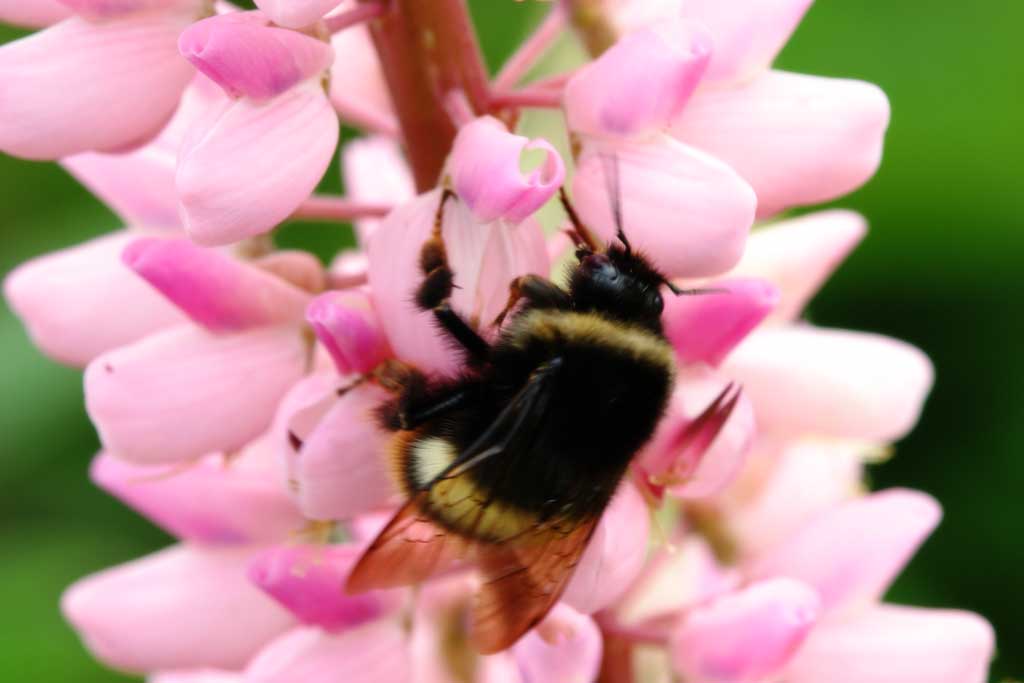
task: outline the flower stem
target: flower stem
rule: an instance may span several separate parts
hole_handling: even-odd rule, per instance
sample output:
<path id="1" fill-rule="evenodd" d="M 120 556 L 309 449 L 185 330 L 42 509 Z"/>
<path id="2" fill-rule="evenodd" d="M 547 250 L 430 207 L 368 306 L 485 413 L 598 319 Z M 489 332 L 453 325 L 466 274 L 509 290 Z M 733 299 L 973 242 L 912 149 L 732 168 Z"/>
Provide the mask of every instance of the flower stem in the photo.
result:
<path id="1" fill-rule="evenodd" d="M 391 0 L 382 15 L 368 23 L 398 118 L 417 188 L 424 191 L 436 185 L 457 130 L 445 106 L 445 96 L 456 89 L 463 91 L 474 114 L 486 112 L 488 105 L 487 76 L 465 0 Z"/>
<path id="2" fill-rule="evenodd" d="M 552 88 L 530 87 L 530 88 L 514 91 L 497 91 L 492 93 L 490 99 L 491 106 L 495 108 L 518 107 L 558 108 L 562 105 L 562 88 Z"/>
<path id="3" fill-rule="evenodd" d="M 604 0 L 564 0 L 566 4 L 570 23 L 576 30 L 591 56 L 597 57 L 613 45 L 618 38 L 618 32 L 606 13 Z"/>
<path id="4" fill-rule="evenodd" d="M 365 2 L 348 11 L 342 13 L 325 19 L 325 23 L 329 33 L 333 34 L 360 23 L 363 23 L 380 16 L 384 13 L 385 7 L 380 1 L 374 2 Z"/>
<path id="5" fill-rule="evenodd" d="M 302 203 L 292 215 L 292 218 L 300 219 L 346 221 L 361 218 L 381 217 L 387 215 L 393 207 L 385 204 L 364 203 L 341 197 L 319 196 L 314 195 Z"/>
<path id="6" fill-rule="evenodd" d="M 565 26 L 565 13 L 560 5 L 555 5 L 530 37 L 526 39 L 509 59 L 504 64 L 492 83 L 492 89 L 497 90 L 504 90 L 515 86 L 547 51 L 561 34 Z"/>

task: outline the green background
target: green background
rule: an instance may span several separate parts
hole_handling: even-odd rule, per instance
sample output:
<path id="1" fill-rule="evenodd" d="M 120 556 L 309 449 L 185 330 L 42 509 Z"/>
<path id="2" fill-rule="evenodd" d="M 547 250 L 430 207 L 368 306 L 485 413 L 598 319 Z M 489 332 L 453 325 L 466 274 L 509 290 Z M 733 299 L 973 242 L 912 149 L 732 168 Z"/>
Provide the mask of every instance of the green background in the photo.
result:
<path id="1" fill-rule="evenodd" d="M 778 61 L 782 69 L 864 79 L 881 85 L 892 102 L 893 116 L 882 169 L 866 187 L 836 203 L 865 213 L 873 227 L 867 239 L 812 304 L 809 315 L 816 323 L 880 332 L 907 340 L 926 350 L 937 366 L 937 382 L 918 429 L 898 446 L 896 457 L 870 472 L 875 487 L 902 485 L 927 490 L 945 504 L 945 519 L 891 591 L 889 599 L 931 606 L 955 606 L 979 611 L 996 625 L 1000 648 L 992 679 L 1024 674 L 1020 547 L 1024 532 L 1019 500 L 1024 478 L 1024 416 L 1019 395 L 1024 374 L 1024 355 L 1020 354 L 1021 270 L 1024 242 L 1021 197 L 1024 64 L 1020 43 L 1024 4 L 1018 0 L 895 2 L 888 0 L 818 0 Z M 3 449 L 0 459 L 0 628 L 4 641 L 0 663 L 4 680 L 89 683 L 127 680 L 93 663 L 60 617 L 56 602 L 61 589 L 77 577 L 161 547 L 169 538 L 90 485 L 85 470 L 98 442 L 82 408 L 80 372 L 50 363 L 35 351 L 5 306 L 0 311 L 0 349 L 3 359 L 0 418 Z M 119 221 L 56 166 L 0 157 L 0 272 L 28 258 L 116 228 Z M 472 3 L 492 65 L 498 64 L 543 10 L 540 3 L 478 0 Z M 324 234 L 323 229 L 297 226 L 288 238 L 302 241 Z M 12 29 L 0 28 L 0 42 L 22 35 Z"/>

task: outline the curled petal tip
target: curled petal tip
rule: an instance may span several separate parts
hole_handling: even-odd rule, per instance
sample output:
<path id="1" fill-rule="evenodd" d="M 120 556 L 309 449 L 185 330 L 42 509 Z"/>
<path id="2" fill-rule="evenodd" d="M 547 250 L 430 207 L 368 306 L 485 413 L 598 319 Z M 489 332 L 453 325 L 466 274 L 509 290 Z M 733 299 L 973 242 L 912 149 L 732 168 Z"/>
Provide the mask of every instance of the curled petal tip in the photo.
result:
<path id="1" fill-rule="evenodd" d="M 391 355 L 384 333 L 367 293 L 359 291 L 344 292 L 330 292 L 320 295 L 311 302 L 306 311 L 306 319 L 312 326 L 318 338 L 331 355 L 341 375 L 368 373 Z"/>

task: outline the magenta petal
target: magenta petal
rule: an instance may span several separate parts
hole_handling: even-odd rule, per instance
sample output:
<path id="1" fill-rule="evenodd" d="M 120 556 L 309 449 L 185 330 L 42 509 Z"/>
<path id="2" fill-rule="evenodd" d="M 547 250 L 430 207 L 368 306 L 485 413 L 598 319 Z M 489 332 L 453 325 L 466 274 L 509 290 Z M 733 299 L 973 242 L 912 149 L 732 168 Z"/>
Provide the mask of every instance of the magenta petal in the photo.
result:
<path id="1" fill-rule="evenodd" d="M 742 255 L 744 243 L 754 218 L 756 199 L 750 187 L 728 166 L 705 154 L 665 136 L 642 142 L 598 143 L 594 141 L 586 145 L 579 159 L 573 184 L 573 199 L 584 222 L 607 241 L 615 235 L 603 156 L 618 158 L 624 231 L 631 243 L 650 257 L 665 274 L 672 277 L 708 276 L 723 272 L 734 265 Z"/>
<path id="2" fill-rule="evenodd" d="M 266 232 L 288 217 L 313 191 L 332 159 L 339 132 L 337 120 L 319 83 L 310 80 L 264 103 L 256 103 L 248 99 L 223 102 L 220 108 L 192 129 L 180 152 L 177 170 L 176 183 L 185 228 L 193 240 L 204 245 L 226 244 Z"/>
<path id="3" fill-rule="evenodd" d="M 0 69 L 6 82 L 0 93 L 0 149 L 15 156 L 36 159 L 52 159 L 91 150 L 106 151 L 121 150 L 144 142 L 158 133 L 176 109 L 183 90 L 195 72 L 178 54 L 175 45 L 178 33 L 192 20 L 191 12 L 147 13 L 108 22 L 91 23 L 79 18 L 71 18 L 55 26 L 0 47 Z"/>
<path id="4" fill-rule="evenodd" d="M 779 291 L 771 283 L 761 280 L 737 280 L 721 280 L 708 286 L 713 289 L 723 291 L 691 296 L 667 297 L 662 318 L 666 335 L 673 345 L 680 361 L 685 364 L 704 363 L 714 366 L 718 365 L 734 347 L 770 313 L 779 300 Z"/>
<path id="5" fill-rule="evenodd" d="M 380 617 L 386 612 L 398 606 L 396 593 L 378 591 L 356 596 L 347 595 L 342 588 L 362 550 L 353 545 L 283 545 L 264 551 L 253 559 L 248 568 L 249 579 L 290 611 L 305 624 L 317 626 L 329 632 L 338 632 L 356 627 Z"/>
<path id="6" fill-rule="evenodd" d="M 210 453 L 234 451 L 265 431 L 283 394 L 306 370 L 308 348 L 299 328 L 290 326 L 262 328 L 238 334 L 214 335 L 192 326 L 173 328 L 97 357 L 85 371 L 86 407 L 106 449 L 125 459 L 141 464 L 164 463 L 191 460 Z"/>
<path id="7" fill-rule="evenodd" d="M 569 582 L 562 599 L 565 603 L 586 614 L 594 613 L 610 605 L 623 595 L 642 570 L 646 558 L 650 520 L 647 505 L 637 489 L 631 483 L 624 483 L 619 488 L 601 519 Z"/>
<path id="8" fill-rule="evenodd" d="M 71 10 L 58 0 L 0 0 L 0 22 L 28 27 L 45 27 L 62 20 L 71 15 Z"/>
<path id="9" fill-rule="evenodd" d="M 803 642 L 817 621 L 820 605 L 815 592 L 805 584 L 788 579 L 758 582 L 740 591 L 726 595 L 705 606 L 695 609 L 684 616 L 671 639 L 670 650 L 676 671 L 686 679 L 706 683 L 754 683 L 765 680 L 774 680 Z"/>
<path id="10" fill-rule="evenodd" d="M 199 324 L 214 332 L 240 331 L 250 328 L 302 320 L 303 313 L 310 300 L 309 295 L 286 282 L 260 269 L 237 260 L 222 252 L 197 246 L 186 240 L 138 239 L 129 244 L 122 254 L 123 261 L 131 268 Z"/>
<path id="11" fill-rule="evenodd" d="M 771 215 L 791 206 L 814 204 L 839 197 L 860 186 L 873 175 L 880 162 L 884 135 L 889 119 L 889 104 L 883 92 L 874 85 L 854 80 L 833 79 L 771 71 L 743 85 L 707 90 L 694 97 L 672 126 L 672 134 L 680 140 L 705 151 L 731 166 L 752 186 L 757 197 L 759 216 Z"/>
<path id="12" fill-rule="evenodd" d="M 700 81 L 711 54 L 711 39 L 701 26 L 667 18 L 658 25 L 627 34 L 594 61 L 581 68 L 568 83 L 565 90 L 565 107 L 568 126 L 573 132 L 595 135 L 628 136 L 667 128 L 674 117 L 680 113 Z"/>
<path id="13" fill-rule="evenodd" d="M 222 456 L 207 456 L 186 469 L 135 465 L 104 453 L 94 459 L 90 472 L 95 483 L 182 540 L 210 543 L 228 543 L 282 540 L 301 527 L 304 520 L 287 494 L 281 476 L 265 442 L 256 442 L 228 461 Z"/>
<path id="14" fill-rule="evenodd" d="M 354 140 L 344 146 L 342 152 L 342 169 L 347 195 L 353 199 L 361 202 L 397 205 L 412 199 L 416 193 L 411 172 L 403 156 L 399 142 L 394 138 L 381 135 L 375 135 Z M 366 241 L 381 223 L 380 218 L 354 220 L 360 242 L 365 245 Z"/>
<path id="15" fill-rule="evenodd" d="M 932 383 L 934 373 L 931 363 L 921 351 L 903 342 L 873 334 L 802 326 L 764 327 L 755 332 L 736 348 L 722 366 L 723 373 L 740 383 L 754 405 L 760 430 L 779 436 L 825 435 L 881 442 L 892 441 L 905 435 L 915 424 Z"/>
<path id="16" fill-rule="evenodd" d="M 371 681 L 375 683 L 407 683 L 414 679 L 406 632 L 399 620 L 381 620 L 335 635 L 328 634 L 317 628 L 309 627 L 295 629 L 269 644 L 247 667 L 245 677 L 246 683 L 337 683 L 352 681 Z"/>
<path id="17" fill-rule="evenodd" d="M 524 681 L 531 683 L 565 683 L 573 681 L 594 681 L 599 673 L 603 647 L 601 631 L 591 618 L 581 614 L 564 604 L 557 604 L 538 628 L 531 631 L 512 647 L 512 653 Z"/>
<path id="18" fill-rule="evenodd" d="M 244 571 L 253 548 L 216 549 L 180 545 L 78 580 L 66 591 L 61 601 L 62 612 L 95 656 L 110 666 L 130 671 L 176 670 L 205 667 L 229 669 L 242 667 L 264 644 L 294 624 L 290 615 L 246 580 Z"/>
<path id="19" fill-rule="evenodd" d="M 937 502 L 925 493 L 902 489 L 890 489 L 843 504 L 811 520 L 792 537 L 755 560 L 748 573 L 755 578 L 788 577 L 798 579 L 814 587 L 821 598 L 824 611 L 841 611 L 879 599 L 888 586 L 940 520 L 941 510 Z"/>
<path id="20" fill-rule="evenodd" d="M 327 292 L 315 298 L 307 308 L 306 317 L 320 341 L 331 355 L 341 375 L 369 373 L 378 365 L 392 355 L 385 335 L 367 292 L 359 290 Z"/>
<path id="21" fill-rule="evenodd" d="M 486 115 L 462 127 L 456 137 L 449 162 L 449 167 L 455 191 L 461 200 L 467 204 L 478 221 L 485 223 L 501 219 L 516 223 L 521 222 L 549 200 L 561 185 L 565 175 L 565 169 L 561 157 L 550 143 L 540 138 L 533 140 L 511 133 L 495 118 Z M 544 154 L 544 160 L 538 168 L 526 175 L 520 170 L 521 158 L 526 150 L 541 150 Z"/>
<path id="22" fill-rule="evenodd" d="M 864 218 L 855 212 L 843 210 L 828 210 L 776 223 L 755 231 L 749 237 L 743 256 L 729 276 L 754 277 L 769 281 L 779 288 L 780 299 L 769 319 L 788 321 L 799 316 L 807 302 L 865 235 L 867 228 Z"/>
<path id="23" fill-rule="evenodd" d="M 276 24 L 289 28 L 297 29 L 306 27 L 314 23 L 340 4 L 342 0 L 256 0 L 255 5 Z"/>
<path id="24" fill-rule="evenodd" d="M 181 34 L 178 44 L 181 54 L 203 73 L 218 84 L 232 97 L 244 96 L 259 100 L 277 96 L 300 82 L 316 76 L 328 68 L 334 60 L 334 52 L 327 43 L 298 32 L 265 25 L 265 19 L 258 13 L 241 13 L 236 12 L 211 17 L 193 24 Z"/>
<path id="25" fill-rule="evenodd" d="M 3 281 L 4 295 L 11 309 L 22 319 L 32 338 L 42 351 L 56 359 L 72 365 L 83 366 L 99 354 L 122 345 L 134 342 L 151 333 L 187 321 L 178 309 L 165 300 L 121 262 L 120 254 L 126 244 L 143 233 L 121 231 L 27 261 L 10 272 Z M 109 305 L 114 299 L 118 302 L 117 308 Z"/>
<path id="26" fill-rule="evenodd" d="M 995 640 L 992 626 L 979 615 L 963 611 L 926 609 L 882 605 L 871 608 L 847 620 L 816 629 L 788 667 L 785 678 L 788 683 L 914 683 L 983 683 L 988 680 L 988 668 L 994 652 Z"/>

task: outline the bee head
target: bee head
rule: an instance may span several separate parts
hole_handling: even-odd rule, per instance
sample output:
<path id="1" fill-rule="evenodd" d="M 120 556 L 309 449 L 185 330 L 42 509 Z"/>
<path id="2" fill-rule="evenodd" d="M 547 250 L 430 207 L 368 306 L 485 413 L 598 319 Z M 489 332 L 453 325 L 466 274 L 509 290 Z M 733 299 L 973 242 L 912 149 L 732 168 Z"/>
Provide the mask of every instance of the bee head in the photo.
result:
<path id="1" fill-rule="evenodd" d="M 611 246 L 604 251 L 595 253 L 585 249 L 577 252 L 579 263 L 573 271 L 570 281 L 571 294 L 578 310 L 600 312 L 609 317 L 641 325 L 660 331 L 661 327 L 660 317 L 663 309 L 663 300 L 659 289 L 667 280 L 640 255 L 627 248 Z"/>

